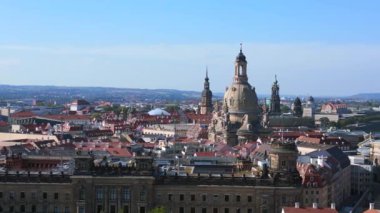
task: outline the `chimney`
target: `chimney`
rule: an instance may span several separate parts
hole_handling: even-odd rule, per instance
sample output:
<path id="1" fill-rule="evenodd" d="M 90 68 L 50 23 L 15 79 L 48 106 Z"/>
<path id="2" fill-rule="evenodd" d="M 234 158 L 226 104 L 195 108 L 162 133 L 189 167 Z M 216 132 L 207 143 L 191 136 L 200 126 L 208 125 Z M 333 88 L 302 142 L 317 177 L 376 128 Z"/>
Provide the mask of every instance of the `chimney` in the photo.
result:
<path id="1" fill-rule="evenodd" d="M 312 207 L 313 209 L 317 209 L 318 207 L 318 203 L 314 202 L 313 204 L 312 202 Z"/>
<path id="2" fill-rule="evenodd" d="M 335 210 L 336 208 L 336 206 L 334 202 L 332 203 L 331 204 L 331 209 Z"/>
<path id="3" fill-rule="evenodd" d="M 300 208 L 300 203 L 299 202 L 295 202 L 295 208 Z"/>
<path id="4" fill-rule="evenodd" d="M 371 210 L 375 209 L 375 203 L 369 203 L 369 209 Z"/>

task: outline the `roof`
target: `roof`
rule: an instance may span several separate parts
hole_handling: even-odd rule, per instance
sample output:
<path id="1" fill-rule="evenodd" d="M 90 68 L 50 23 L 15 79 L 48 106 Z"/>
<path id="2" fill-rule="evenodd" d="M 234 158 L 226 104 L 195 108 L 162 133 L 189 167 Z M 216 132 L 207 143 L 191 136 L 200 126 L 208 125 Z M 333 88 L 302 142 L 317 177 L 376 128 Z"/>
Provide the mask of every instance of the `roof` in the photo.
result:
<path id="1" fill-rule="evenodd" d="M 151 116 L 159 116 L 163 115 L 168 116 L 170 115 L 170 113 L 164 110 L 159 108 L 156 108 L 152 110 L 147 113 Z"/>
<path id="2" fill-rule="evenodd" d="M 193 156 L 200 157 L 215 157 L 215 153 L 213 152 L 197 152 L 193 154 L 195 155 Z"/>
<path id="3" fill-rule="evenodd" d="M 302 208 L 288 207 L 284 207 L 282 212 L 287 213 L 338 213 L 338 211 L 334 209 L 328 208 Z"/>
<path id="4" fill-rule="evenodd" d="M 363 212 L 364 213 L 380 213 L 380 210 L 374 209 L 369 209 Z"/>

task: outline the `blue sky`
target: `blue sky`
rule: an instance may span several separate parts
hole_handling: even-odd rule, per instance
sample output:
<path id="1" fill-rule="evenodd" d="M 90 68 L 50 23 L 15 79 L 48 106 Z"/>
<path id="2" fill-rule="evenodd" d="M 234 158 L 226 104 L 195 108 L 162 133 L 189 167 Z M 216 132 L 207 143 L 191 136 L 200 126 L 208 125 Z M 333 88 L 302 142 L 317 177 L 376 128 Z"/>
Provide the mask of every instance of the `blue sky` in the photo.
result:
<path id="1" fill-rule="evenodd" d="M 208 66 L 212 91 L 222 92 L 232 81 L 234 59 L 239 50 L 239 43 L 243 42 L 243 49 L 247 57 L 249 81 L 260 94 L 268 94 L 276 73 L 278 77 L 282 94 L 303 95 L 347 95 L 363 92 L 380 92 L 378 81 L 380 69 L 380 28 L 378 24 L 380 17 L 380 1 L 332 1 L 328 0 L 288 1 L 110 1 L 37 1 L 9 1 L 0 3 L 0 84 L 34 85 L 95 86 L 138 88 L 167 88 L 189 90 L 202 90 L 205 66 Z"/>

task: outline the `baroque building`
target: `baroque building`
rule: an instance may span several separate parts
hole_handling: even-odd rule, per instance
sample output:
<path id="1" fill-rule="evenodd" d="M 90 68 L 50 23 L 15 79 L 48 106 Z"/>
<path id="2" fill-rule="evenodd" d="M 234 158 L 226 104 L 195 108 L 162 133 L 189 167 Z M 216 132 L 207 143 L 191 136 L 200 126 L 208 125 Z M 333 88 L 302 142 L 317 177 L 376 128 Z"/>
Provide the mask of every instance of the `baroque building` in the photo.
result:
<path id="1" fill-rule="evenodd" d="M 212 102 L 212 92 L 210 89 L 210 87 L 208 75 L 208 69 L 206 69 L 206 75 L 204 84 L 204 88 L 202 92 L 201 98 L 200 109 L 200 114 L 205 115 L 203 114 L 208 114 L 212 112 L 213 105 Z"/>
<path id="2" fill-rule="evenodd" d="M 207 175 L 193 174 L 171 176 L 164 174 L 157 174 L 153 165 L 153 158 L 146 156 L 139 156 L 132 158 L 130 163 L 126 166 L 121 165 L 117 166 L 99 165 L 94 164 L 94 159 L 91 154 L 79 153 L 75 157 L 75 172 L 71 174 L 40 173 L 22 172 L 0 174 L 0 212 L 73 213 L 85 213 L 89 212 L 102 213 L 146 213 L 155 208 L 161 206 L 169 212 L 178 213 L 241 212 L 251 213 L 256 212 L 265 213 L 280 212 L 281 208 L 292 204 L 301 200 L 301 186 L 297 176 L 294 163 L 297 153 L 292 144 L 280 143 L 272 143 L 273 152 L 269 154 L 269 166 L 260 171 L 261 175 L 249 176 L 238 174 L 211 174 Z"/>
<path id="3" fill-rule="evenodd" d="M 248 81 L 247 68 L 247 62 L 246 57 L 243 53 L 241 48 L 239 53 L 236 58 L 235 62 L 234 75 L 233 81 L 230 87 L 227 87 L 224 96 L 222 110 L 220 111 L 214 111 L 213 118 L 209 130 L 209 140 L 224 142 L 232 146 L 236 145 L 240 142 L 244 142 L 248 140 L 254 140 L 257 136 L 257 132 L 260 127 L 260 119 L 257 95 L 256 96 L 255 88 L 250 85 Z"/>

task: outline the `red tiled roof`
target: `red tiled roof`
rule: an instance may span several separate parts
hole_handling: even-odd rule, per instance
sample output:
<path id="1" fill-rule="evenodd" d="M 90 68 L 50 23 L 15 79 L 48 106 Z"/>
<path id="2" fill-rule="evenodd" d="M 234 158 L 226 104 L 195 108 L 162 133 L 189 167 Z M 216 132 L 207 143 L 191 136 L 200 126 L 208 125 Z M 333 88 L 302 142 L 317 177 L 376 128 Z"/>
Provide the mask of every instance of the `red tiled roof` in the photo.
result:
<path id="1" fill-rule="evenodd" d="M 311 143 L 318 144 L 320 143 L 320 139 L 318 138 L 314 138 L 305 136 L 301 136 L 297 138 L 297 141 Z"/>
<path id="2" fill-rule="evenodd" d="M 380 210 L 374 209 L 369 209 L 363 212 L 364 213 L 380 213 Z"/>
<path id="3" fill-rule="evenodd" d="M 213 152 L 198 152 L 194 153 L 194 156 L 199 157 L 214 157 L 215 155 L 215 153 Z"/>
<path id="4" fill-rule="evenodd" d="M 13 118 L 24 118 L 36 116 L 35 115 L 33 112 L 29 111 L 20 111 L 22 112 L 18 112 L 11 114 L 12 119 Z"/>
<path id="5" fill-rule="evenodd" d="M 92 118 L 88 115 L 44 115 L 46 116 L 41 116 L 41 117 L 49 119 L 59 120 L 63 121 L 72 120 L 89 120 Z"/>

